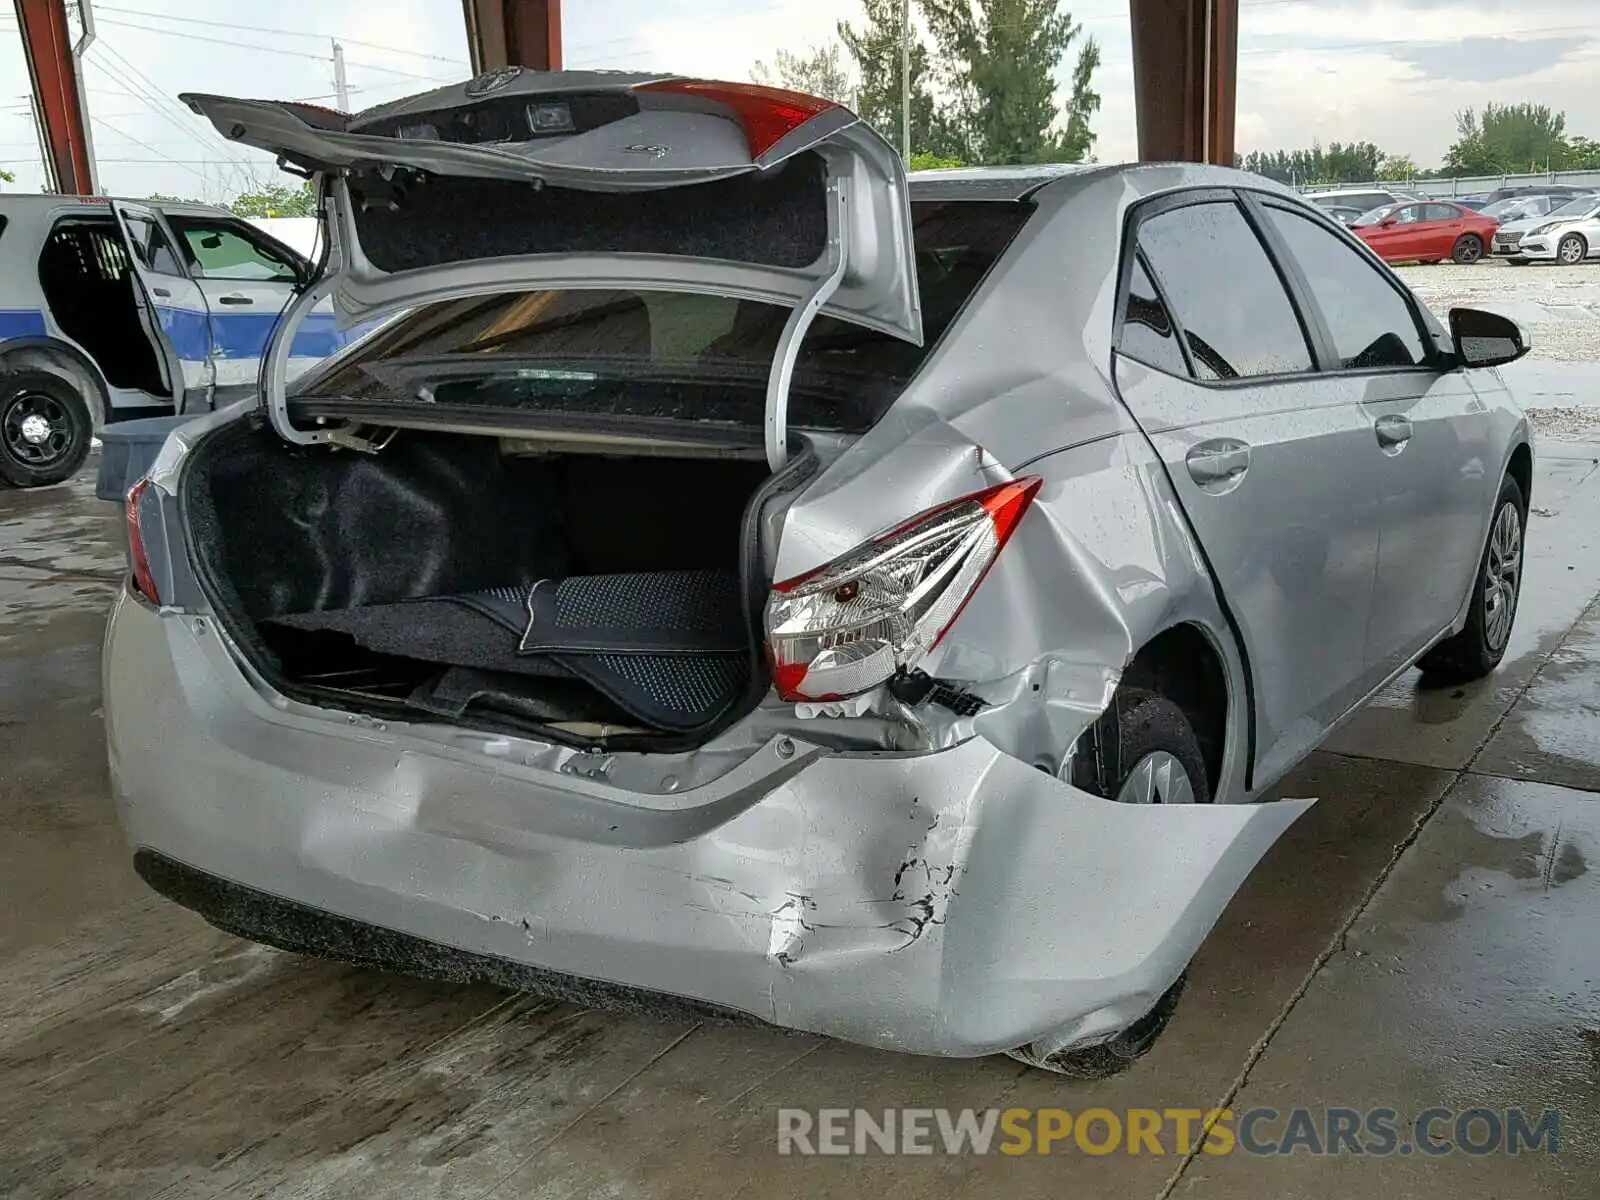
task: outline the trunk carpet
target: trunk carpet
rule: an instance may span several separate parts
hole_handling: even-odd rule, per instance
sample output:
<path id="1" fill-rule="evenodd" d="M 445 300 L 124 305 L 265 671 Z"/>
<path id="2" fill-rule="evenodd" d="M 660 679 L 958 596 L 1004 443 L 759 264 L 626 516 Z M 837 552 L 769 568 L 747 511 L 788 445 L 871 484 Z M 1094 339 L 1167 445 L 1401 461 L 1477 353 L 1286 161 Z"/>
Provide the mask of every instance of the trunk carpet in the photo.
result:
<path id="1" fill-rule="evenodd" d="M 286 615 L 266 623 L 290 629 L 344 634 L 369 651 L 476 671 L 581 680 L 634 719 L 659 729 L 689 734 L 714 724 L 742 697 L 750 682 L 751 654 L 736 572 L 695 570 L 573 577 L 459 595 L 411 599 L 400 602 Z M 447 691 L 462 690 L 470 703 L 471 689 L 459 675 Z"/>

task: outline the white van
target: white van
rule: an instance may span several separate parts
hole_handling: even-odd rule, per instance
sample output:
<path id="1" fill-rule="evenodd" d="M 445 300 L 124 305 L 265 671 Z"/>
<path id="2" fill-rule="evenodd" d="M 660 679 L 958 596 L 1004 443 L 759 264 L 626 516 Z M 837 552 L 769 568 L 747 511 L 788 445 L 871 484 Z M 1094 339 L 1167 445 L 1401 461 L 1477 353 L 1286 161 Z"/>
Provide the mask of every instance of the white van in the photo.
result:
<path id="1" fill-rule="evenodd" d="M 98 197 L 4 194 L 0 196 L 0 485 L 26 487 L 58 482 L 74 474 L 87 455 L 94 431 L 107 422 L 134 417 L 205 412 L 249 394 L 257 379 L 262 355 L 283 308 L 314 271 L 303 255 L 225 210 L 195 204 L 122 201 Z M 345 341 L 330 309 L 313 313 L 294 338 L 291 354 L 302 368 L 338 349 Z"/>

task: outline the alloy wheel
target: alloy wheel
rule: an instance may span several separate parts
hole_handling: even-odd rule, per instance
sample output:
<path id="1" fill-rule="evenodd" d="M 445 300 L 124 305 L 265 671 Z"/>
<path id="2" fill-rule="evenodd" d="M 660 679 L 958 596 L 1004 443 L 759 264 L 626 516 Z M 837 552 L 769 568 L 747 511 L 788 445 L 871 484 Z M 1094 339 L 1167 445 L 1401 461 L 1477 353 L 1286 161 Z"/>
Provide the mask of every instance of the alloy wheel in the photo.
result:
<path id="1" fill-rule="evenodd" d="M 1573 265 L 1581 262 L 1584 257 L 1584 247 L 1581 241 L 1575 237 L 1569 237 L 1561 242 L 1558 248 L 1558 252 L 1560 259 L 1564 264 Z"/>
<path id="2" fill-rule="evenodd" d="M 69 452 L 73 441 L 72 421 L 65 405 L 55 398 L 44 393 L 23 391 L 13 397 L 0 418 L 0 446 L 16 461 L 30 467 L 40 468 L 52 466 Z"/>
<path id="3" fill-rule="evenodd" d="M 1120 803 L 1147 804 L 1195 804 L 1194 791 L 1184 767 L 1178 758 L 1168 751 L 1156 750 L 1147 754 L 1134 765 L 1115 798 Z"/>
<path id="4" fill-rule="evenodd" d="M 1485 567 L 1484 586 L 1484 635 L 1490 649 L 1497 652 L 1504 648 L 1510 634 L 1517 600 L 1522 550 L 1522 527 L 1520 513 L 1513 503 L 1505 503 L 1500 509 L 1491 532 Z"/>

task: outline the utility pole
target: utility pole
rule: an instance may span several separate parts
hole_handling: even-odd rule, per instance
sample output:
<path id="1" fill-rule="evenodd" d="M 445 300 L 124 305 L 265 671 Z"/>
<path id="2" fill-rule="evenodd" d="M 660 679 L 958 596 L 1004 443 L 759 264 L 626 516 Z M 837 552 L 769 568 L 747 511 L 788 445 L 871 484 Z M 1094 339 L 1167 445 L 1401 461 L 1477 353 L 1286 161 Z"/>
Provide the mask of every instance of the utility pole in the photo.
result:
<path id="1" fill-rule="evenodd" d="M 349 112 L 349 91 L 346 77 L 344 51 L 342 45 L 336 40 L 332 40 L 332 51 L 334 74 L 334 83 L 337 105 L 340 111 Z"/>
<path id="2" fill-rule="evenodd" d="M 900 66 L 902 96 L 901 101 L 901 147 L 904 160 L 908 166 L 911 156 L 910 131 L 910 51 L 911 37 L 910 0 L 901 0 L 901 49 Z"/>

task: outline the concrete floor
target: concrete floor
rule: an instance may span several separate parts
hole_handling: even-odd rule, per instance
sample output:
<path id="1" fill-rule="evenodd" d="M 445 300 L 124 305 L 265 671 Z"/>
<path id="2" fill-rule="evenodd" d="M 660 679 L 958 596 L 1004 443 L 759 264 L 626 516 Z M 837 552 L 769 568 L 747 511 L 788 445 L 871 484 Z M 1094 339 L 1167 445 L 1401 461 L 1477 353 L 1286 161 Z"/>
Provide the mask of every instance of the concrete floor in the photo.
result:
<path id="1" fill-rule="evenodd" d="M 1027 1070 L 1009 1060 L 941 1061 L 898 1056 L 771 1030 L 617 1016 L 307 960 L 239 942 L 148 892 L 132 873 L 109 803 L 98 704 L 98 638 L 120 561 L 115 507 L 91 499 L 92 471 L 65 488 L 0 496 L 0 1195 L 19 1196 L 589 1197 L 1090 1196 L 1600 1196 L 1600 871 L 1600 629 L 1600 445 L 1561 441 L 1541 447 L 1522 609 L 1505 667 L 1479 685 L 1424 694 L 1405 676 L 1300 769 L 1282 790 L 1322 800 L 1267 857 L 1200 953 L 1174 1024 L 1151 1055 L 1114 1080 L 1085 1084 Z M 1356 1158 L 1140 1155 L 781 1158 L 775 1153 L 777 1108 L 1256 1107 L 1390 1106 L 1408 1117 L 1429 1106 L 1561 1109 L 1561 1151 L 1555 1155 Z"/>

